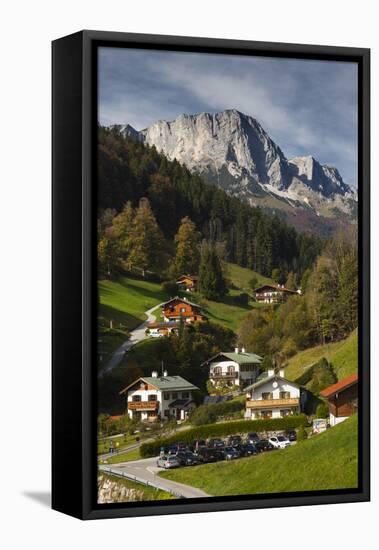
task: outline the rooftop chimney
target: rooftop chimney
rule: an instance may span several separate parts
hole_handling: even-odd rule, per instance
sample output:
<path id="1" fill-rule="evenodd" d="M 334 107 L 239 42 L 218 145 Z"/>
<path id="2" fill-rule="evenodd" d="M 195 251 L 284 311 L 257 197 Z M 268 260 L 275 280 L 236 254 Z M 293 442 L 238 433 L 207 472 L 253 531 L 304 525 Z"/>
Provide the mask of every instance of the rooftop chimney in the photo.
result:
<path id="1" fill-rule="evenodd" d="M 267 373 L 268 377 L 270 377 L 274 375 L 274 369 L 268 369 Z"/>
<path id="2" fill-rule="evenodd" d="M 168 376 L 168 374 L 167 370 L 164 370 L 163 372 L 163 376 L 166 377 Z"/>
<path id="3" fill-rule="evenodd" d="M 239 353 L 239 349 L 237 346 L 235 349 L 235 353 L 238 354 Z"/>
<path id="4" fill-rule="evenodd" d="M 246 352 L 245 348 L 243 347 L 242 346 L 241 352 L 244 353 Z"/>
<path id="5" fill-rule="evenodd" d="M 157 371 L 152 371 L 152 376 L 153 378 L 157 378 L 158 376 L 158 375 Z"/>
<path id="6" fill-rule="evenodd" d="M 283 378 L 284 378 L 284 369 L 280 369 L 279 372 L 279 376 Z"/>

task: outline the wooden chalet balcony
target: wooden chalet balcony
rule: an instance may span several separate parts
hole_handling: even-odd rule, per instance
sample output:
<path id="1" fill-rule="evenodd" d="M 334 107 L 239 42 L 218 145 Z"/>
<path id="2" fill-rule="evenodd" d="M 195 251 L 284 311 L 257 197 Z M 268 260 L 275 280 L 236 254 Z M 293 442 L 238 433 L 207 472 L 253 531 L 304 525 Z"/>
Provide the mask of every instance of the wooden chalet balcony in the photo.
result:
<path id="1" fill-rule="evenodd" d="M 234 379 L 238 378 L 238 372 L 217 373 L 215 373 L 211 372 L 210 374 L 210 378 L 213 379 L 217 380 L 224 379 Z"/>
<path id="2" fill-rule="evenodd" d="M 282 300 L 283 298 L 283 293 L 274 291 L 274 292 L 270 294 L 256 293 L 255 296 L 256 300 L 259 301 L 272 300 L 273 302 L 277 302 Z"/>
<path id="3" fill-rule="evenodd" d="M 278 398 L 280 399 L 275 399 L 247 400 L 246 407 L 252 409 L 262 409 L 266 408 L 269 409 L 281 407 L 299 407 L 299 398 L 292 398 L 282 399 Z"/>
<path id="4" fill-rule="evenodd" d="M 158 408 L 159 404 L 157 401 L 129 401 L 128 404 L 128 409 L 133 410 L 154 410 Z"/>

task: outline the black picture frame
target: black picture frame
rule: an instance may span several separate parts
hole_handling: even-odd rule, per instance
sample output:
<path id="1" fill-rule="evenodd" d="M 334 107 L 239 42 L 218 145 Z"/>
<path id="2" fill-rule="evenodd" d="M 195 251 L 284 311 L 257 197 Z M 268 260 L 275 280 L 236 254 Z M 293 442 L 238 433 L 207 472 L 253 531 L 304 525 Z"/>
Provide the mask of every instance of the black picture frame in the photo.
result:
<path id="1" fill-rule="evenodd" d="M 307 45 L 92 31 L 82 31 L 52 42 L 52 106 L 53 254 L 52 275 L 53 279 L 52 434 L 52 508 L 81 519 L 89 519 L 249 509 L 369 501 L 370 494 L 370 258 L 370 49 Z M 259 55 L 308 59 L 350 61 L 358 62 L 359 86 L 359 187 L 359 294 L 359 488 L 353 490 L 319 491 L 185 500 L 102 505 L 96 504 L 96 376 L 95 359 L 96 257 L 94 245 L 96 240 L 95 205 L 97 103 L 96 50 L 101 45 L 150 49 L 246 55 Z"/>

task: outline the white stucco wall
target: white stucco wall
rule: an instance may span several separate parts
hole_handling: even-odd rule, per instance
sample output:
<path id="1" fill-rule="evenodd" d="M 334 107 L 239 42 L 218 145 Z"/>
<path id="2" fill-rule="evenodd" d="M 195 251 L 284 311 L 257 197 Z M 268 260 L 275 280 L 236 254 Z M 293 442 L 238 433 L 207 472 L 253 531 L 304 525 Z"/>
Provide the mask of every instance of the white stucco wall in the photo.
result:
<path id="1" fill-rule="evenodd" d="M 215 380 L 211 378 L 211 372 L 213 372 L 215 368 L 221 368 L 221 374 L 228 374 L 228 367 L 233 367 L 238 376 L 233 379 L 228 380 L 236 385 L 240 385 L 240 381 L 255 380 L 257 376 L 259 368 L 259 365 L 251 365 L 251 370 L 247 371 L 241 371 L 240 366 L 237 362 L 230 360 L 218 360 L 210 363 L 209 371 L 209 375 L 213 384 L 219 381 L 219 379 Z"/>
<path id="2" fill-rule="evenodd" d="M 128 403 L 133 401 L 133 396 L 139 395 L 141 397 L 141 401 L 148 401 L 149 395 L 156 395 L 157 397 L 158 407 L 157 411 L 164 419 L 164 411 L 168 409 L 170 403 L 177 399 L 184 399 L 183 394 L 189 393 L 187 394 L 189 395 L 188 399 L 192 399 L 192 391 L 186 390 L 178 390 L 172 389 L 165 391 L 151 389 L 149 390 L 138 389 L 133 391 L 129 391 L 127 399 Z M 141 411 L 141 419 L 144 420 L 148 418 L 147 411 Z M 128 415 L 132 418 L 134 411 L 128 409 Z M 165 400 L 164 396 L 165 394 L 169 394 L 170 398 Z M 177 394 L 177 397 L 172 397 L 173 392 Z"/>
<path id="3" fill-rule="evenodd" d="M 280 392 L 285 391 L 290 393 L 290 398 L 300 398 L 300 389 L 292 384 L 290 381 L 275 380 L 271 380 L 259 386 L 254 391 L 250 392 L 251 396 L 251 400 L 258 400 L 262 399 L 262 393 L 266 393 L 269 392 L 273 394 L 273 399 L 280 399 Z"/>

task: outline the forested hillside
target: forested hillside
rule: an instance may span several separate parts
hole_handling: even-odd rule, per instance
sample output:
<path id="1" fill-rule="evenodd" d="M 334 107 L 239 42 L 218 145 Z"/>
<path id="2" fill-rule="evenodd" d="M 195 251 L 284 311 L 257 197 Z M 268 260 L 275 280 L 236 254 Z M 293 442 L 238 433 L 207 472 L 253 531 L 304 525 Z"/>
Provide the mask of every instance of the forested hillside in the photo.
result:
<path id="1" fill-rule="evenodd" d="M 323 245 L 317 237 L 298 233 L 279 218 L 264 213 L 258 208 L 250 207 L 246 202 L 230 196 L 223 190 L 209 183 L 205 183 L 199 176 L 192 174 L 176 161 L 170 162 L 154 148 L 124 137 L 115 129 L 111 130 L 99 127 L 98 184 L 99 225 L 100 239 L 114 216 L 122 211 L 127 203 L 135 210 L 142 198 L 146 198 L 156 223 L 149 234 L 150 248 L 153 252 L 152 264 L 157 263 L 158 258 L 161 266 L 169 260 L 173 240 L 182 219 L 187 216 L 195 225 L 201 239 L 222 244 L 222 252 L 226 260 L 251 269 L 271 278 L 273 269 L 277 269 L 284 283 L 289 272 L 294 272 L 299 280 L 306 269 L 312 266 Z M 112 246 L 104 241 L 99 263 L 104 266 L 112 260 Z M 140 220 L 145 226 L 148 218 L 141 213 Z M 136 212 L 129 209 L 129 215 L 134 217 Z"/>

